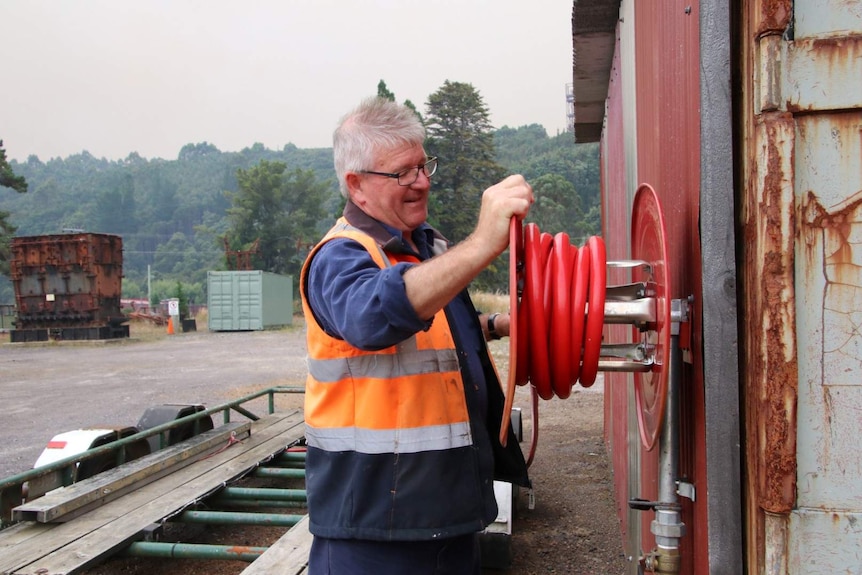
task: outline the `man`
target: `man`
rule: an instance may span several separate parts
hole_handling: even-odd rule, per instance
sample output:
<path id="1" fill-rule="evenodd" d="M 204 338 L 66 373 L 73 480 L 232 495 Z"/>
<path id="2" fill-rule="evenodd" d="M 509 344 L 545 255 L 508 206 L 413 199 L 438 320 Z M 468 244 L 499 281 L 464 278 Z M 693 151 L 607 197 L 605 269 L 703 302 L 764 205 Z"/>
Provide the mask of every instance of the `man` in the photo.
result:
<path id="1" fill-rule="evenodd" d="M 525 218 L 533 199 L 532 189 L 521 176 L 512 176 L 484 191 L 478 223 L 470 237 L 454 247 L 426 223 L 428 196 L 438 160 L 427 157 L 423 146 L 426 131 L 413 110 L 387 100 L 372 97 L 344 117 L 333 135 L 335 170 L 347 202 L 342 217 L 310 253 L 301 273 L 300 286 L 307 329 L 309 364 L 305 406 L 308 452 L 306 466 L 310 529 L 314 537 L 309 566 L 309 575 L 476 575 L 480 571 L 476 534 L 496 518 L 497 510 L 492 483 L 495 478 L 529 486 L 524 459 L 512 430 L 506 449 L 497 440 L 504 396 L 486 345 L 488 317 L 478 315 L 466 291 L 469 282 L 507 247 L 510 218 Z M 490 327 L 503 332 L 509 327 L 506 318 L 497 317 Z"/>

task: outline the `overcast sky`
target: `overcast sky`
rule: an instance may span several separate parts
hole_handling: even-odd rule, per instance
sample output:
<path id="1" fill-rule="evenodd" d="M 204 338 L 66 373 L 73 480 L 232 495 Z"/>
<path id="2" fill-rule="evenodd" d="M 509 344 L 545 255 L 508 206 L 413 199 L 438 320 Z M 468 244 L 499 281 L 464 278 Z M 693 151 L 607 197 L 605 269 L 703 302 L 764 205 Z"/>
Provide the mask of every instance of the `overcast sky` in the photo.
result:
<path id="1" fill-rule="evenodd" d="M 409 98 L 424 113 L 426 99 L 447 80 L 473 84 L 485 101 L 494 127 L 542 124 L 551 136 L 566 128 L 566 85 L 572 82 L 571 0 L 254 0 L 250 1 L 198 0 L 0 0 L 0 42 L 2 46 L 0 98 L 0 135 L 9 158 L 23 161 L 33 153 L 44 161 L 85 151 L 114 161 L 137 151 L 142 157 L 175 159 L 182 145 L 207 141 L 224 151 L 238 151 L 257 142 L 276 150 L 291 142 L 300 148 L 329 147 L 336 121 L 364 97 L 374 94 L 382 78 L 399 102 Z"/>

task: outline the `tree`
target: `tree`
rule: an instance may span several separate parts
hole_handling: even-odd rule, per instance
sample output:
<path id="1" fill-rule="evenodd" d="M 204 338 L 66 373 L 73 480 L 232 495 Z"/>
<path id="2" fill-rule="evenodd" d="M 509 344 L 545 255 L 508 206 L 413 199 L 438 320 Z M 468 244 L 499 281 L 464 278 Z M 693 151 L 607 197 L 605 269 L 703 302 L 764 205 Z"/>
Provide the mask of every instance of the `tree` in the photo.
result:
<path id="1" fill-rule="evenodd" d="M 520 173 L 532 184 L 537 195 L 537 203 L 531 210 L 530 220 L 537 222 L 542 229 L 565 231 L 575 240 L 600 232 L 600 187 L 599 150 L 597 144 L 576 144 L 570 133 L 561 134 L 552 138 L 548 137 L 544 128 L 536 124 L 514 128 L 503 127 L 494 133 L 498 161 L 505 166 L 510 173 Z M 569 197 L 570 190 L 563 191 L 559 181 L 553 184 L 545 179 L 550 176 L 561 177 L 572 186 L 575 194 Z M 550 212 L 558 205 L 562 211 L 554 222 Z M 541 189 L 550 184 L 549 190 Z M 551 194 L 551 200 L 545 200 Z"/>
<path id="2" fill-rule="evenodd" d="M 249 169 L 236 171 L 239 190 L 233 197 L 233 205 L 228 211 L 231 227 L 228 233 L 231 243 L 231 249 L 247 249 L 257 241 L 260 250 L 251 258 L 255 268 L 276 273 L 293 275 L 296 282 L 303 261 L 313 238 L 319 237 L 318 223 L 323 220 L 325 213 L 324 207 L 329 189 L 329 185 L 317 181 L 313 171 L 299 169 L 286 173 L 286 165 L 281 162 L 263 161 Z"/>
<path id="3" fill-rule="evenodd" d="M 134 182 L 130 173 L 118 173 L 106 177 L 106 185 L 101 191 L 94 194 L 97 199 L 93 208 L 93 229 L 99 232 L 117 234 L 134 234 L 137 230 L 137 210 L 135 200 Z"/>
<path id="4" fill-rule="evenodd" d="M 26 193 L 28 186 L 25 178 L 20 176 L 16 176 L 13 171 L 7 160 L 6 152 L 3 146 L 3 140 L 0 140 L 0 186 L 11 188 L 19 193 Z"/>
<path id="5" fill-rule="evenodd" d="M 496 163 L 493 132 L 489 119 L 489 112 L 482 98 L 471 84 L 446 81 L 441 88 L 429 97 L 426 107 L 428 134 L 427 150 L 429 154 L 439 157 L 440 167 L 434 178 L 430 201 L 431 207 L 429 221 L 451 240 L 460 242 L 471 232 L 476 221 L 483 191 L 504 177 L 504 169 Z"/>
<path id="6" fill-rule="evenodd" d="M 393 102 L 395 101 L 394 93 L 389 90 L 384 80 L 381 79 L 378 84 L 377 89 L 377 96 L 380 98 L 386 99 Z"/>
<path id="7" fill-rule="evenodd" d="M 11 214 L 8 212 L 0 210 L 0 274 L 5 275 L 9 275 L 10 271 L 11 249 L 11 240 L 17 228 L 10 223 L 8 219 Z M 7 160 L 5 151 L 2 140 L 0 140 L 0 187 L 7 187 L 12 189 L 19 193 L 26 193 L 28 185 L 24 177 L 15 175 Z"/>
<path id="8" fill-rule="evenodd" d="M 581 210 L 581 201 L 573 185 L 560 174 L 545 174 L 532 181 L 532 185 L 535 193 L 536 201 L 531 209 L 527 220 L 538 224 L 541 230 L 552 234 L 563 232 L 568 234 L 572 242 L 580 243 L 582 238 L 587 235 L 583 221 L 584 215 Z"/>
<path id="9" fill-rule="evenodd" d="M 186 161 L 211 155 L 217 155 L 221 153 L 216 146 L 207 142 L 203 142 L 195 144 L 187 144 L 182 147 L 178 155 L 178 160 L 182 161 Z"/>
<path id="10" fill-rule="evenodd" d="M 187 318 L 189 313 L 189 304 L 188 297 L 183 288 L 182 282 L 178 281 L 177 280 L 174 295 L 178 300 L 179 316 L 181 320 Z"/>
<path id="11" fill-rule="evenodd" d="M 378 84 L 377 89 L 377 96 L 388 100 L 392 102 L 396 101 L 394 93 L 389 90 L 384 80 L 381 79 Z M 404 106 L 414 111 L 423 123 L 424 125 L 424 120 L 421 114 L 413 102 L 408 99 L 403 102 Z"/>

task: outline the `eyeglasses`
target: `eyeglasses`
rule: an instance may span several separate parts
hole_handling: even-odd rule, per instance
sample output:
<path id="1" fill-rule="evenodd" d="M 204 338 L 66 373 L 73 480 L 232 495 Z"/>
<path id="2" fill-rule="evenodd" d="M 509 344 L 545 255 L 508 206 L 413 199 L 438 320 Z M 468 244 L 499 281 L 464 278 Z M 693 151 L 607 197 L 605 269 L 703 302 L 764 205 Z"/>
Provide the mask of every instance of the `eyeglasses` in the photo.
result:
<path id="1" fill-rule="evenodd" d="M 435 157 L 430 157 L 424 164 L 414 167 L 409 168 L 397 173 L 390 173 L 364 170 L 360 170 L 358 173 L 382 176 L 389 178 L 397 179 L 398 184 L 402 186 L 409 186 L 416 182 L 419 176 L 420 170 L 430 179 L 436 171 L 439 160 Z"/>

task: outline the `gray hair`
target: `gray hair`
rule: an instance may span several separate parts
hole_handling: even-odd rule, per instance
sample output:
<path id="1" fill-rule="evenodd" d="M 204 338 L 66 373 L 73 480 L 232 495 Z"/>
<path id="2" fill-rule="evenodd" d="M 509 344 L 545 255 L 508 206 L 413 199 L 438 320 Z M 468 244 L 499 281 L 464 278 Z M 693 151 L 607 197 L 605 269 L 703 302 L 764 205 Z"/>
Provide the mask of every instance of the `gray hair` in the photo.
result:
<path id="1" fill-rule="evenodd" d="M 406 146 L 423 145 L 427 133 L 416 112 L 408 107 L 380 97 L 372 97 L 364 100 L 353 110 L 343 117 L 333 134 L 333 144 L 334 166 L 342 195 L 347 199 L 348 193 L 345 177 L 347 173 L 371 168 L 376 155 L 380 152 Z"/>

